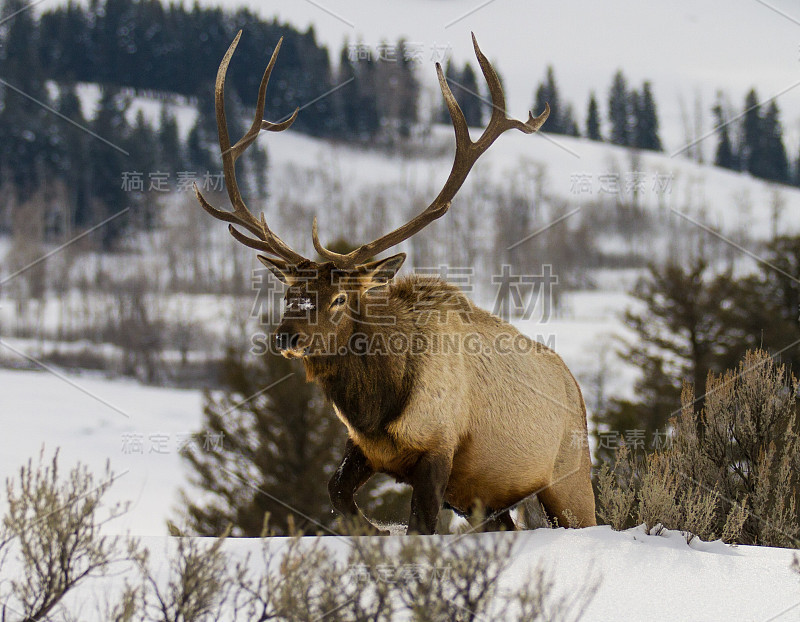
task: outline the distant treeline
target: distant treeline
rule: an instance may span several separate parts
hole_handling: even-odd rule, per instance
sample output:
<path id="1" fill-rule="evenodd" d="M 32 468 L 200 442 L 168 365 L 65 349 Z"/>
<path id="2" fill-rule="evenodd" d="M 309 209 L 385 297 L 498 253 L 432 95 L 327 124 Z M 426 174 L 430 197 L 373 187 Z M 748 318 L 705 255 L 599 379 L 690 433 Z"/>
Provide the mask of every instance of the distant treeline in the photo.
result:
<path id="1" fill-rule="evenodd" d="M 92 225 L 130 205 L 136 224 L 148 225 L 154 221 L 142 196 L 150 187 L 149 173 L 169 170 L 174 181 L 177 171 L 216 172 L 220 168 L 213 103 L 214 82 L 219 62 L 238 30 L 245 29 L 227 77 L 228 118 L 234 139 L 241 132 L 255 102 L 262 73 L 280 37 L 285 39 L 269 85 L 266 118 L 279 121 L 300 106 L 303 110 L 293 128 L 317 136 L 366 141 L 380 135 L 394 139 L 406 136 L 417 121 L 418 86 L 410 60 L 401 52 L 393 64 L 366 57 L 352 60 L 349 48 L 344 46 L 338 69 L 334 70 L 327 49 L 316 42 L 313 28 L 303 33 L 285 24 L 265 21 L 245 9 L 232 13 L 217 9 L 163 4 L 158 0 L 93 0 L 86 5 L 71 2 L 36 16 L 28 0 L 6 0 L 0 11 L 0 182 L 6 200 L 0 204 L 0 231 L 12 231 L 21 203 L 37 202 L 45 234 Z M 169 106 L 164 106 L 158 126 L 141 116 L 132 122 L 127 116 L 132 89 L 138 93 L 174 93 L 195 99 L 199 118 L 185 140 L 178 135 L 177 124 Z M 84 116 L 75 88 L 76 82 L 97 83 L 101 88 L 101 99 L 91 114 Z M 266 154 L 256 149 L 246 165 L 262 177 L 266 166 Z M 104 244 L 112 243 L 124 229 L 123 220 L 104 228 Z M 135 172 L 144 173 L 144 188 L 123 184 Z"/>
<path id="2" fill-rule="evenodd" d="M 363 105 L 365 97 L 375 103 L 374 89 L 394 81 L 388 76 L 369 76 L 369 68 L 355 73 L 348 62 L 337 76 L 333 71 L 328 50 L 317 43 L 313 27 L 303 33 L 286 24 L 264 20 L 244 8 L 234 13 L 195 5 L 190 9 L 175 3 L 165 5 L 159 0 L 91 0 L 87 7 L 73 2 L 43 13 L 32 45 L 45 77 L 60 81 L 75 81 L 169 92 L 208 99 L 211 94 L 219 61 L 239 29 L 245 30 L 228 73 L 227 86 L 247 105 L 254 105 L 262 71 L 280 37 L 284 38 L 282 49 L 271 80 L 267 104 L 267 116 L 278 118 L 290 113 L 297 107 L 305 108 L 295 127 L 316 135 L 347 135 L 364 130 L 372 133 L 377 128 L 361 126 L 347 108 L 348 101 L 356 100 Z M 407 63 L 400 62 L 394 67 L 370 67 L 374 71 L 411 71 Z M 355 80 L 331 96 L 323 95 L 351 78 Z M 405 111 L 413 119 L 414 106 Z M 22 0 L 11 0 L 10 5 Z"/>
<path id="3" fill-rule="evenodd" d="M 24 204 L 37 202 L 45 237 L 91 226 L 129 206 L 132 214 L 103 228 L 103 244 L 111 244 L 125 229 L 125 223 L 143 226 L 155 224 L 151 204 L 144 198 L 151 185 L 147 174 L 158 171 L 193 171 L 200 175 L 220 169 L 212 95 L 218 63 L 238 30 L 245 31 L 229 70 L 226 92 L 233 138 L 242 132 L 255 100 L 262 71 L 281 36 L 285 40 L 269 86 L 266 118 L 279 121 L 299 106 L 303 110 L 293 128 L 316 136 L 390 146 L 409 137 L 419 123 L 420 88 L 415 69 L 419 56 L 406 41 L 391 42 L 392 54 L 364 54 L 361 42 L 345 42 L 334 64 L 327 49 L 318 43 L 312 28 L 303 33 L 289 25 L 262 19 L 244 8 L 235 12 L 150 0 L 90 0 L 87 5 L 71 2 L 36 15 L 29 0 L 0 0 L 0 191 L 0 232 L 16 230 L 15 220 Z M 612 78 L 604 114 L 593 92 L 582 120 L 559 93 L 553 68 L 549 66 L 533 97 L 532 107 L 538 114 L 549 102 L 552 112 L 544 131 L 656 151 L 661 150 L 657 109 L 649 81 L 631 89 L 621 71 Z M 719 165 L 784 183 L 800 183 L 800 174 L 790 166 L 783 144 L 778 110 L 773 101 L 762 113 L 754 92 L 747 99 L 741 121 L 726 123 L 735 116 L 720 102 L 713 111 L 721 128 L 716 160 Z M 165 102 L 158 124 L 141 116 L 134 120 L 127 114 L 132 93 L 186 96 L 197 104 L 199 118 L 185 139 L 179 135 L 171 107 Z M 490 112 L 484 80 L 470 63 L 458 68 L 447 62 L 446 74 L 471 126 L 484 124 Z M 241 162 L 257 192 L 265 192 L 266 153 L 257 147 Z M 101 98 L 91 114 L 84 115 L 74 86 L 80 81 L 101 86 Z M 144 187 L 124 185 L 134 171 L 144 174 Z M 446 122 L 448 115 L 442 110 L 437 117 Z"/>

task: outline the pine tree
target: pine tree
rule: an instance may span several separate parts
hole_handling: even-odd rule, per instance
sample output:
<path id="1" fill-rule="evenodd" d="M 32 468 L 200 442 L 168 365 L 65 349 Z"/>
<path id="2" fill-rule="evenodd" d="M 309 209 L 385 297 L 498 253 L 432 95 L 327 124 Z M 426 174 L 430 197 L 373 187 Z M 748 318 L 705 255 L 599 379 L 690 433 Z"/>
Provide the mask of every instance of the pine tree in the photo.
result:
<path id="1" fill-rule="evenodd" d="M 639 92 L 635 89 L 631 89 L 628 93 L 628 103 L 627 107 L 628 113 L 628 133 L 629 146 L 638 147 L 637 140 L 638 142 L 638 112 L 640 107 L 641 97 Z"/>
<path id="2" fill-rule="evenodd" d="M 286 535 L 291 515 L 296 526 L 304 531 L 317 532 L 320 526 L 333 527 L 335 518 L 328 499 L 327 482 L 337 465 L 339 456 L 345 445 L 345 429 L 332 414 L 314 385 L 306 383 L 304 373 L 292 362 L 278 356 L 266 355 L 249 362 L 230 350 L 222 367 L 222 394 L 206 394 L 202 430 L 194 435 L 195 442 L 188 444 L 182 454 L 192 471 L 190 480 L 195 492 L 182 491 L 187 525 L 191 532 L 204 536 L 219 536 L 231 524 L 233 536 L 255 537 L 261 533 L 266 512 L 270 514 L 270 527 Z"/>
<path id="3" fill-rule="evenodd" d="M 795 160 L 793 170 L 792 184 L 796 186 L 800 187 L 800 151 Z"/>
<path id="4" fill-rule="evenodd" d="M 61 124 L 58 136 L 60 141 L 58 145 L 58 174 L 65 183 L 68 199 L 68 217 L 66 229 L 71 230 L 79 223 L 85 224 L 91 222 L 90 201 L 91 189 L 87 173 L 90 150 L 89 140 L 94 140 L 79 127 L 71 124 Z M 81 126 L 86 126 L 80 102 L 73 82 L 61 85 L 55 107 L 58 112 Z"/>
<path id="5" fill-rule="evenodd" d="M 378 108 L 378 73 L 377 62 L 371 58 L 350 59 L 348 48 L 346 43 L 340 54 L 340 64 L 337 84 L 343 84 L 350 80 L 345 86 L 336 91 L 336 98 L 335 109 L 342 120 L 349 136 L 362 140 L 368 140 L 380 129 L 381 114 Z"/>
<path id="6" fill-rule="evenodd" d="M 609 94 L 609 110 L 610 134 L 609 139 L 612 144 L 627 146 L 631 144 L 630 137 L 630 112 L 629 108 L 630 98 L 628 91 L 626 79 L 620 69 L 614 76 Z"/>
<path id="7" fill-rule="evenodd" d="M 719 138 L 715 156 L 715 165 L 721 167 L 733 170 L 738 170 L 738 165 L 733 146 L 730 139 L 729 125 L 729 121 L 724 109 L 722 95 L 718 93 L 718 101 L 712 109 Z"/>
<path id="8" fill-rule="evenodd" d="M 596 99 L 593 91 L 590 95 L 588 107 L 586 123 L 586 135 L 590 140 L 597 141 L 601 141 L 603 140 L 601 131 L 599 111 Z"/>
<path id="9" fill-rule="evenodd" d="M 761 147 L 762 119 L 757 94 L 753 88 L 748 93 L 745 100 L 740 154 L 741 170 L 750 172 L 754 176 L 761 177 L 763 172 Z"/>
<path id="10" fill-rule="evenodd" d="M 8 0 L 2 7 L 0 18 L 14 16 L 0 27 L 4 29 L 0 50 L 0 64 L 3 78 L 10 86 L 0 85 L 0 159 L 0 169 L 22 194 L 31 194 L 38 188 L 53 164 L 53 154 L 49 139 L 55 129 L 55 117 L 43 107 L 32 103 L 37 101 L 48 105 L 52 104 L 45 85 L 45 78 L 37 55 L 38 30 L 30 2 L 19 0 Z"/>
<path id="11" fill-rule="evenodd" d="M 548 66 L 546 70 L 545 80 L 538 86 L 535 97 L 534 110 L 540 111 L 544 110 L 546 104 L 549 104 L 551 111 L 545 128 L 548 133 L 555 134 L 567 134 L 567 129 L 565 121 L 565 111 L 562 107 L 554 75 L 554 70 L 552 66 Z"/>
<path id="12" fill-rule="evenodd" d="M 626 312 L 625 322 L 637 337 L 626 349 L 622 357 L 641 371 L 642 375 L 635 385 L 636 398 L 632 400 L 622 399 L 613 400 L 607 410 L 598 416 L 597 421 L 601 426 L 624 435 L 627 430 L 645 430 L 647 439 L 652 439 L 657 430 L 663 432 L 679 405 L 683 381 L 693 383 L 698 399 L 705 393 L 705 382 L 709 370 L 720 372 L 734 365 L 747 348 L 747 342 L 741 339 L 741 318 L 737 316 L 736 301 L 746 294 L 729 275 L 713 275 L 704 259 L 698 258 L 684 265 L 670 264 L 662 267 L 652 266 L 648 275 L 637 284 L 634 294 L 647 308 L 642 313 Z M 702 405 L 702 399 L 697 400 L 697 411 Z"/>
<path id="13" fill-rule="evenodd" d="M 761 125 L 761 144 L 760 151 L 763 162 L 760 170 L 764 179 L 788 184 L 789 178 L 789 165 L 785 147 L 783 143 L 779 109 L 773 99 L 765 113 Z"/>
<path id="14" fill-rule="evenodd" d="M 483 110 L 484 104 L 481 102 L 476 74 L 471 64 L 467 63 L 462 70 L 460 78 L 460 84 L 457 84 L 454 92 L 457 93 L 457 99 L 469 127 L 478 127 L 482 126 L 483 120 Z"/>
<path id="15" fill-rule="evenodd" d="M 704 402 L 705 384 L 709 370 L 718 373 L 734 367 L 747 350 L 764 349 L 777 353 L 794 370 L 800 369 L 800 346 L 792 345 L 800 342 L 800 320 L 797 312 L 800 299 L 800 237 L 781 237 L 767 244 L 760 273 L 737 279 L 730 273 L 715 274 L 704 259 L 698 258 L 682 265 L 651 266 L 648 276 L 637 284 L 634 294 L 647 309 L 640 313 L 626 312 L 625 321 L 636 337 L 623 354 L 623 358 L 643 373 L 635 386 L 636 398 L 613 400 L 608 408 L 597 416 L 599 426 L 621 434 L 634 429 L 646 430 L 648 440 L 657 429 L 663 431 L 680 406 L 681 383 L 685 381 L 694 385 L 694 412 L 700 412 Z M 606 446 L 601 453 L 610 454 Z"/>
<path id="16" fill-rule="evenodd" d="M 145 180 L 149 179 L 149 175 L 156 172 L 169 174 L 172 179 L 176 170 L 159 162 L 159 140 L 156 132 L 149 122 L 145 119 L 143 111 L 139 109 L 126 146 L 129 155 L 126 159 L 125 170 L 138 172 L 142 174 Z M 133 192 L 127 189 L 126 194 L 127 204 L 132 207 L 131 214 L 134 226 L 140 229 L 149 229 L 157 225 L 157 206 L 152 197 L 148 198 L 144 192 Z M 144 191 L 148 190 L 145 184 Z"/>
<path id="17" fill-rule="evenodd" d="M 661 151 L 661 142 L 658 133 L 658 123 L 656 107 L 649 82 L 645 81 L 643 85 L 641 93 L 632 92 L 631 109 L 634 115 L 633 132 L 633 145 L 641 149 Z"/>
<path id="18" fill-rule="evenodd" d="M 104 219 L 115 215 L 127 205 L 126 194 L 121 184 L 124 172 L 132 172 L 136 170 L 123 152 L 121 145 L 127 145 L 130 131 L 126 116 L 130 101 L 119 93 L 118 89 L 111 87 L 102 87 L 96 115 L 89 128 L 109 143 L 93 143 L 93 148 L 90 152 L 89 168 L 91 179 L 92 201 L 95 206 L 93 220 Z M 117 218 L 102 228 L 102 243 L 104 248 L 108 249 L 124 230 L 125 219 Z M 96 221 L 89 223 L 77 223 L 81 225 L 96 224 Z"/>
<path id="19" fill-rule="evenodd" d="M 573 109 L 571 104 L 565 104 L 563 111 L 564 113 L 561 121 L 564 129 L 564 134 L 569 136 L 580 137 L 580 131 L 577 123 L 574 117 Z"/>
<path id="20" fill-rule="evenodd" d="M 408 44 L 403 38 L 397 43 L 398 57 L 399 111 L 400 131 L 402 136 L 409 136 L 412 127 L 418 122 L 418 112 L 417 108 L 420 90 L 419 82 L 415 73 L 413 60 L 408 53 Z"/>
<path id="21" fill-rule="evenodd" d="M 173 171 L 183 170 L 185 162 L 182 154 L 182 150 L 177 121 L 174 115 L 166 105 L 162 105 L 160 112 L 158 139 L 158 156 L 159 164 L 164 170 Z"/>

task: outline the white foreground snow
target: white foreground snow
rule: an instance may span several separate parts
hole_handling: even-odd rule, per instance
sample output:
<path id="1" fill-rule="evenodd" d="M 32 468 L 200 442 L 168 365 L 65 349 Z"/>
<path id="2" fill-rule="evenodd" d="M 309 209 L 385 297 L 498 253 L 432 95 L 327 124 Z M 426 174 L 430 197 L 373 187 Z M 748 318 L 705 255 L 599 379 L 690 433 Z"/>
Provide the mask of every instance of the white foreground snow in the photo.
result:
<path id="1" fill-rule="evenodd" d="M 517 543 L 512 564 L 503 578 L 504 587 L 520 587 L 540 564 L 554 577 L 556 594 L 571 594 L 587 581 L 600 580 L 601 585 L 583 620 L 656 621 L 800 620 L 800 576 L 791 571 L 792 550 L 695 542 L 688 546 L 680 533 L 668 532 L 660 536 L 647 536 L 640 528 L 618 533 L 605 526 L 580 530 L 539 530 L 516 533 Z M 99 477 L 107 458 L 119 477 L 108 494 L 108 501 L 131 500 L 131 512 L 110 525 L 110 532 L 145 536 L 143 542 L 151 551 L 156 567 L 164 563 L 167 544 L 165 521 L 176 504 L 178 487 L 184 484 L 186 474 L 176 450 L 179 438 L 200 428 L 201 392 L 143 387 L 133 382 L 72 375 L 61 378 L 46 372 L 1 370 L 0 377 L 4 429 L 0 476 L 12 476 L 17 468 L 45 444 L 48 456 L 55 447 L 61 447 L 61 465 L 65 470 L 79 460 L 91 467 Z M 224 549 L 239 560 L 250 551 L 257 560 L 261 544 L 255 540 L 229 540 Z M 347 539 L 329 537 L 324 540 L 345 561 L 348 548 Z M 133 453 L 124 434 L 143 434 L 141 453 Z M 285 547 L 286 539 L 274 539 L 270 546 Z M 494 537 L 485 533 L 468 537 Z"/>

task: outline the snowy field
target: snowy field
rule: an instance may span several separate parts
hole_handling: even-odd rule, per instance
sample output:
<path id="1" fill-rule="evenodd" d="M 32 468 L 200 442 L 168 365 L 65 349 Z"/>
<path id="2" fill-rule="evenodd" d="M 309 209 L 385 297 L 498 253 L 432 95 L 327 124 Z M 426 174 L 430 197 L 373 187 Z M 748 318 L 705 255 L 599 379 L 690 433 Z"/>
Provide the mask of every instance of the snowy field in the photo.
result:
<path id="1" fill-rule="evenodd" d="M 788 550 L 745 546 L 731 547 L 720 542 L 707 543 L 696 541 L 687 546 L 682 533 L 665 531 L 659 536 L 647 536 L 640 527 L 616 533 L 607 525 L 580 530 L 543 529 L 516 534 L 511 563 L 499 581 L 500 593 L 507 593 L 531 582 L 538 570 L 544 568 L 552 582 L 551 596 L 554 600 L 563 597 L 569 602 L 589 584 L 599 587 L 580 620 L 606 622 L 790 622 L 800 618 L 800 577 L 790 569 L 794 552 Z M 80 590 L 66 599 L 77 603 L 86 621 L 98 620 L 91 607 L 92 598 L 101 601 L 118 588 L 122 577 L 117 575 L 110 586 L 102 579 L 77 599 Z M 260 542 L 252 540 L 227 540 L 222 549 L 232 564 L 253 555 L 249 568 L 256 573 L 263 567 L 260 556 Z M 147 537 L 140 540 L 152 554 L 152 566 L 158 573 L 164 570 L 168 555 L 174 551 L 174 543 L 163 537 Z M 324 537 L 323 544 L 347 570 L 340 581 L 353 581 L 358 568 L 345 566 L 351 544 L 346 537 Z M 268 544 L 270 553 L 281 554 L 289 541 L 284 538 L 274 538 Z M 444 546 L 455 541 L 458 536 L 428 536 L 442 539 Z M 466 536 L 485 540 L 497 536 L 489 533 Z M 314 539 L 309 537 L 301 545 L 309 547 Z"/>
<path id="2" fill-rule="evenodd" d="M 668 4 L 575 1 L 566 12 L 558 4 L 533 6 L 522 0 L 487 3 L 452 0 L 403 2 L 331 0 L 322 11 L 318 2 L 266 3 L 251 7 L 268 18 L 277 15 L 299 26 L 312 25 L 335 58 L 345 38 L 373 47 L 401 36 L 423 45 L 427 55 L 439 45 L 460 63 L 471 59 L 470 29 L 504 76 L 511 116 L 523 117 L 547 63 L 553 62 L 562 97 L 574 105 L 582 125 L 589 90 L 594 90 L 603 107 L 613 71 L 621 66 L 633 87 L 652 79 L 660 114 L 666 153 L 640 153 L 570 137 L 508 133 L 483 157 L 461 193 L 470 193 L 485 179 L 497 183 L 538 170 L 548 201 L 537 206 L 535 228 L 553 221 L 551 207 L 561 201 L 586 212 L 598 200 L 630 199 L 629 183 L 639 180 L 639 205 L 663 216 L 663 221 L 712 228 L 745 244 L 739 258 L 775 233 L 800 233 L 800 190 L 778 186 L 683 158 L 682 150 L 695 105 L 708 114 L 717 89 L 725 89 L 737 111 L 751 85 L 765 99 L 779 93 L 789 156 L 797 157 L 799 90 L 796 82 L 799 11 L 786 0 L 775 2 L 699 3 L 683 0 Z M 99 476 L 108 460 L 116 477 L 106 501 L 131 502 L 130 512 L 107 526 L 108 533 L 140 535 L 157 560 L 165 558 L 167 519 L 177 516 L 178 493 L 188 475 L 177 452 L 201 426 L 201 391 L 147 387 L 131 381 L 53 369 L 34 371 L 0 370 L 0 410 L 5 422 L 0 459 L 0 479 L 11 476 L 44 446 L 47 457 L 58 447 L 63 470 L 80 460 Z M 571 594 L 588 579 L 601 581 L 584 619 L 603 621 L 800 621 L 800 576 L 790 570 L 793 551 L 686 541 L 679 532 L 647 537 L 639 527 L 619 534 L 605 526 L 575 531 L 543 530 L 519 533 L 512 565 L 502 580 L 507 588 L 522 585 L 540 565 L 552 571 L 557 594 Z M 382 186 L 391 186 L 389 225 L 397 225 L 411 206 L 408 197 L 433 197 L 451 168 L 452 129 L 437 125 L 428 147 L 442 156 L 402 158 L 317 140 L 291 131 L 262 138 L 270 154 L 270 197 L 315 205 L 325 237 L 333 238 L 345 225 L 324 217 L 329 187 L 341 188 L 343 204 Z M 637 274 L 610 271 L 597 280 L 598 290 L 568 293 L 558 315 L 543 325 L 528 321 L 516 322 L 523 333 L 553 344 L 586 389 L 599 369 L 607 371 L 607 394 L 629 396 L 637 373 L 607 355 L 627 334 L 619 315 L 633 302 L 628 293 Z M 225 299 L 196 296 L 179 301 L 192 318 L 218 336 L 235 311 Z M 311 216 L 305 212 L 284 238 L 300 252 L 311 253 Z M 664 259 L 668 241 L 665 235 L 641 248 L 629 248 L 625 239 L 603 239 L 603 248 L 644 252 Z M 4 357 L 14 359 L 14 350 L 36 353 L 43 343 L 0 336 Z M 432 62 L 427 61 L 418 69 L 430 102 L 439 102 Z M 172 105 L 184 138 L 197 114 L 185 101 Z M 129 118 L 139 110 L 156 123 L 161 104 L 135 97 Z M 85 115 L 90 115 L 100 95 L 95 85 L 82 85 L 79 91 Z M 250 541 L 227 541 L 224 550 L 238 560 L 259 545 Z M 165 258 L 145 252 L 128 270 L 151 270 Z M 716 143 L 707 123 L 692 132 L 709 136 L 700 143 L 708 163 Z M 13 321 L 13 300 L 0 298 L 0 327 Z M 51 299 L 43 312 L 45 327 L 55 323 L 59 302 Z M 209 252 L 228 252 L 231 246 L 223 226 L 206 222 L 226 244 Z M 263 206 L 269 218 L 290 222 L 278 203 Z M 325 544 L 345 556 L 347 539 L 328 538 Z M 0 239 L 0 277 L 8 242 Z M 431 226 L 432 238 L 448 227 L 446 222 Z M 229 8 L 248 4 L 239 0 L 221 0 Z M 317 180 L 319 170 L 328 170 L 328 180 Z M 270 546 L 283 547 L 287 541 L 277 538 Z"/>
<path id="3" fill-rule="evenodd" d="M 586 582 L 599 580 L 600 586 L 583 620 L 613 620 L 637 622 L 644 620 L 750 621 L 797 620 L 800 615 L 800 577 L 789 569 L 795 552 L 783 549 L 739 546 L 693 541 L 689 546 L 681 533 L 667 532 L 659 536 L 646 536 L 641 528 L 618 533 L 605 526 L 580 530 L 537 530 L 517 534 L 513 562 L 502 579 L 504 589 L 522 585 L 538 567 L 547 568 L 554 580 L 554 594 L 571 594 Z M 130 512 L 107 526 L 108 533 L 142 535 L 157 567 L 166 563 L 166 518 L 176 516 L 177 490 L 184 485 L 186 475 L 177 452 L 181 439 L 200 427 L 201 392 L 145 387 L 130 381 L 104 379 L 94 375 L 1 370 L 0 384 L 3 388 L 2 410 L 7 422 L 0 459 L 0 472 L 10 474 L 44 445 L 48 453 L 60 446 L 62 469 L 80 460 L 100 474 L 107 459 L 117 477 L 107 496 L 107 501 L 131 501 Z M 574 345 L 590 341 L 599 324 L 586 321 L 586 330 L 579 331 L 580 318 L 559 325 L 569 330 L 556 331 L 574 357 L 580 356 Z M 227 541 L 224 550 L 236 560 L 261 547 L 257 541 Z M 347 550 L 346 538 L 328 538 L 324 541 L 344 560 Z M 287 541 L 277 538 L 270 546 L 281 548 Z M 487 538 L 491 533 L 468 537 Z"/>

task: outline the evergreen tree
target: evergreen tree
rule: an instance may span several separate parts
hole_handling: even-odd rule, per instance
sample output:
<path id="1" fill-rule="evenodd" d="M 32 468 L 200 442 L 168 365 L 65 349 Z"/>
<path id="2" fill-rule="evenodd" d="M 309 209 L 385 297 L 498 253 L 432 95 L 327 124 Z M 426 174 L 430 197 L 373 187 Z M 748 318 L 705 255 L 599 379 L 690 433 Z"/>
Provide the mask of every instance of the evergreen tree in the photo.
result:
<path id="1" fill-rule="evenodd" d="M 221 170 L 221 159 L 218 152 L 219 148 L 215 109 L 211 98 L 205 98 L 198 101 L 198 114 L 194 124 L 188 135 L 186 149 L 189 167 L 202 175 Z M 228 119 L 232 118 L 227 114 Z"/>
<path id="2" fill-rule="evenodd" d="M 631 110 L 634 116 L 632 132 L 633 146 L 642 149 L 657 151 L 661 150 L 661 143 L 658 133 L 658 123 L 656 105 L 652 93 L 650 83 L 645 81 L 640 94 L 635 91 L 631 92 Z"/>
<path id="3" fill-rule="evenodd" d="M 757 95 L 754 89 L 751 89 L 746 96 L 744 108 L 745 108 L 742 125 L 740 154 L 741 170 L 748 171 L 754 176 L 761 177 L 763 173 L 761 147 L 762 119 Z"/>
<path id="4" fill-rule="evenodd" d="M 563 117 L 561 121 L 564 129 L 564 134 L 569 136 L 580 137 L 580 131 L 577 123 L 574 117 L 572 105 L 570 104 L 565 104 Z"/>
<path id="5" fill-rule="evenodd" d="M 348 135 L 356 139 L 367 140 L 379 130 L 381 117 L 378 108 L 378 75 L 377 62 L 370 57 L 351 60 L 349 56 L 347 43 L 340 52 L 340 64 L 337 84 L 345 84 L 348 80 L 352 80 L 336 92 L 336 110 L 343 122 Z"/>
<path id="6" fill-rule="evenodd" d="M 586 123 L 586 135 L 590 140 L 597 141 L 603 141 L 601 130 L 599 112 L 594 93 L 591 93 L 588 107 Z"/>
<path id="7" fill-rule="evenodd" d="M 484 104 L 481 102 L 476 74 L 471 64 L 466 63 L 460 75 L 460 80 L 456 85 L 454 92 L 467 122 L 468 126 L 473 127 L 479 127 L 483 125 L 483 112 Z"/>
<path id="8" fill-rule="evenodd" d="M 737 160 L 730 137 L 729 126 L 729 121 L 723 106 L 724 104 L 721 94 L 718 94 L 718 100 L 712 110 L 715 120 L 715 125 L 718 130 L 718 143 L 715 156 L 715 165 L 721 167 L 733 170 L 738 170 L 738 165 Z"/>
<path id="9" fill-rule="evenodd" d="M 260 144 L 255 144 L 250 147 L 250 160 L 255 186 L 254 191 L 257 198 L 262 202 L 266 202 L 268 195 L 268 166 L 269 162 L 268 153 L 266 147 Z"/>
<path id="10" fill-rule="evenodd" d="M 131 172 L 135 171 L 142 174 L 144 180 L 149 180 L 149 175 L 153 173 L 169 173 L 169 178 L 174 179 L 174 170 L 159 162 L 159 139 L 151 124 L 146 121 L 143 113 L 140 109 L 137 114 L 126 145 L 129 156 L 125 158 L 124 165 L 125 170 Z M 146 197 L 145 192 L 149 187 L 146 181 L 142 191 L 125 190 L 127 203 L 131 208 L 132 223 L 138 228 L 150 229 L 157 224 L 156 202 Z"/>
<path id="11" fill-rule="evenodd" d="M 377 108 L 382 118 L 382 125 L 389 134 L 388 138 L 392 140 L 399 136 L 409 137 L 412 126 L 417 122 L 417 103 L 419 88 L 413 69 L 413 63 L 406 53 L 407 43 L 402 39 L 393 47 L 383 44 L 380 59 L 376 66 L 377 74 L 376 80 L 379 86 L 376 90 Z"/>
<path id="12" fill-rule="evenodd" d="M 0 130 L 0 171 L 5 179 L 10 180 L 22 194 L 30 194 L 37 190 L 53 162 L 53 152 L 50 143 L 55 121 L 52 114 L 33 101 L 48 105 L 52 104 L 45 86 L 45 78 L 37 54 L 38 29 L 29 2 L 21 0 L 7 0 L 0 12 L 0 18 L 14 15 L 13 19 L 6 21 L 0 28 L 4 28 L 0 58 L 4 79 L 10 86 L 1 85 Z"/>
<path id="13" fill-rule="evenodd" d="M 800 187 L 800 154 L 799 152 L 794 164 L 793 171 L 792 184 Z"/>
<path id="14" fill-rule="evenodd" d="M 695 412 L 700 412 L 704 402 L 705 384 L 709 370 L 718 373 L 734 367 L 747 350 L 762 349 L 777 353 L 794 373 L 800 368 L 800 319 L 797 312 L 800 298 L 800 237 L 781 237 L 768 243 L 760 273 L 736 280 L 730 273 L 714 274 L 703 259 L 695 259 L 683 267 L 673 263 L 663 267 L 651 267 L 648 277 L 640 281 L 634 293 L 647 309 L 641 313 L 626 312 L 626 323 L 638 337 L 624 351 L 624 358 L 643 372 L 635 386 L 636 398 L 631 400 L 615 400 L 596 419 L 600 426 L 624 435 L 627 430 L 646 430 L 648 440 L 657 429 L 663 431 L 680 406 L 681 383 L 685 381 L 694 385 Z M 609 448 L 601 446 L 601 453 L 609 454 Z"/>
<path id="15" fill-rule="evenodd" d="M 631 144 L 630 135 L 630 96 L 628 92 L 627 82 L 621 70 L 619 70 L 614 76 L 609 94 L 608 104 L 609 108 L 610 136 L 610 142 L 617 145 L 628 146 Z"/>
<path id="16" fill-rule="evenodd" d="M 413 59 L 408 53 L 408 44 L 403 38 L 397 43 L 398 57 L 397 65 L 398 69 L 398 107 L 401 135 L 408 136 L 412 127 L 418 120 L 418 111 L 417 106 L 419 98 L 420 88 L 419 82 L 415 73 Z"/>
<path id="17" fill-rule="evenodd" d="M 250 363 L 230 350 L 223 364 L 222 395 L 206 394 L 202 430 L 195 435 L 196 441 L 188 445 L 182 455 L 192 470 L 191 482 L 195 493 L 182 492 L 189 531 L 204 536 L 220 536 L 230 524 L 234 536 L 256 537 L 261 534 L 266 512 L 270 514 L 270 527 L 286 535 L 291 515 L 298 528 L 316 533 L 320 525 L 332 527 L 335 519 L 327 493 L 327 482 L 337 465 L 339 456 L 345 444 L 345 429 L 332 414 L 315 387 L 305 382 L 304 374 L 293 362 L 277 356 L 263 356 Z"/>
<path id="18" fill-rule="evenodd" d="M 785 147 L 783 143 L 780 115 L 777 105 L 773 99 L 767 109 L 762 120 L 761 126 L 760 155 L 764 159 L 759 169 L 763 178 L 772 181 L 783 183 L 789 183 L 789 165 Z"/>
<path id="19" fill-rule="evenodd" d="M 629 430 L 645 430 L 648 443 L 657 431 L 664 432 L 670 418 L 680 406 L 680 395 L 683 381 L 693 383 L 698 398 L 697 411 L 701 407 L 708 370 L 719 372 L 735 365 L 748 346 L 732 328 L 740 323 L 736 316 L 734 304 L 741 292 L 729 275 L 714 276 L 703 259 L 695 259 L 686 265 L 670 264 L 663 267 L 652 266 L 648 275 L 637 284 L 633 295 L 645 305 L 647 311 L 640 313 L 626 312 L 625 322 L 638 338 L 626 348 L 623 358 L 641 371 L 642 375 L 635 385 L 636 399 L 614 399 L 608 409 L 596 419 L 600 425 L 623 435 Z"/>
<path id="20" fill-rule="evenodd" d="M 555 134 L 567 134 L 567 127 L 566 110 L 562 108 L 562 105 L 555 80 L 553 67 L 549 65 L 546 70 L 545 80 L 538 86 L 535 97 L 535 103 L 533 109 L 537 111 L 541 111 L 545 109 L 545 104 L 549 104 L 551 112 L 545 128 L 548 133 Z"/>
<path id="21" fill-rule="evenodd" d="M 120 94 L 118 88 L 104 87 L 101 91 L 101 95 L 96 115 L 89 127 L 95 135 L 102 137 L 104 141 L 94 140 L 91 144 L 89 167 L 93 209 L 92 222 L 77 222 L 79 226 L 93 225 L 101 220 L 115 215 L 128 204 L 126 193 L 122 186 L 123 173 L 137 171 L 125 154 L 122 145 L 128 146 L 128 140 L 130 129 L 125 116 L 130 103 L 128 99 Z M 124 219 L 116 218 L 102 228 L 102 243 L 104 248 L 108 249 L 124 230 Z"/>
<path id="22" fill-rule="evenodd" d="M 92 191 L 88 176 L 90 147 L 88 143 L 92 138 L 78 126 L 85 126 L 88 122 L 84 119 L 80 101 L 76 93 L 75 84 L 63 84 L 59 90 L 59 96 L 55 106 L 58 112 L 79 125 L 65 123 L 59 126 L 58 141 L 56 148 L 58 152 L 58 176 L 64 180 L 67 192 L 68 210 L 69 214 L 66 228 L 70 230 L 78 224 L 91 222 L 90 199 Z"/>

